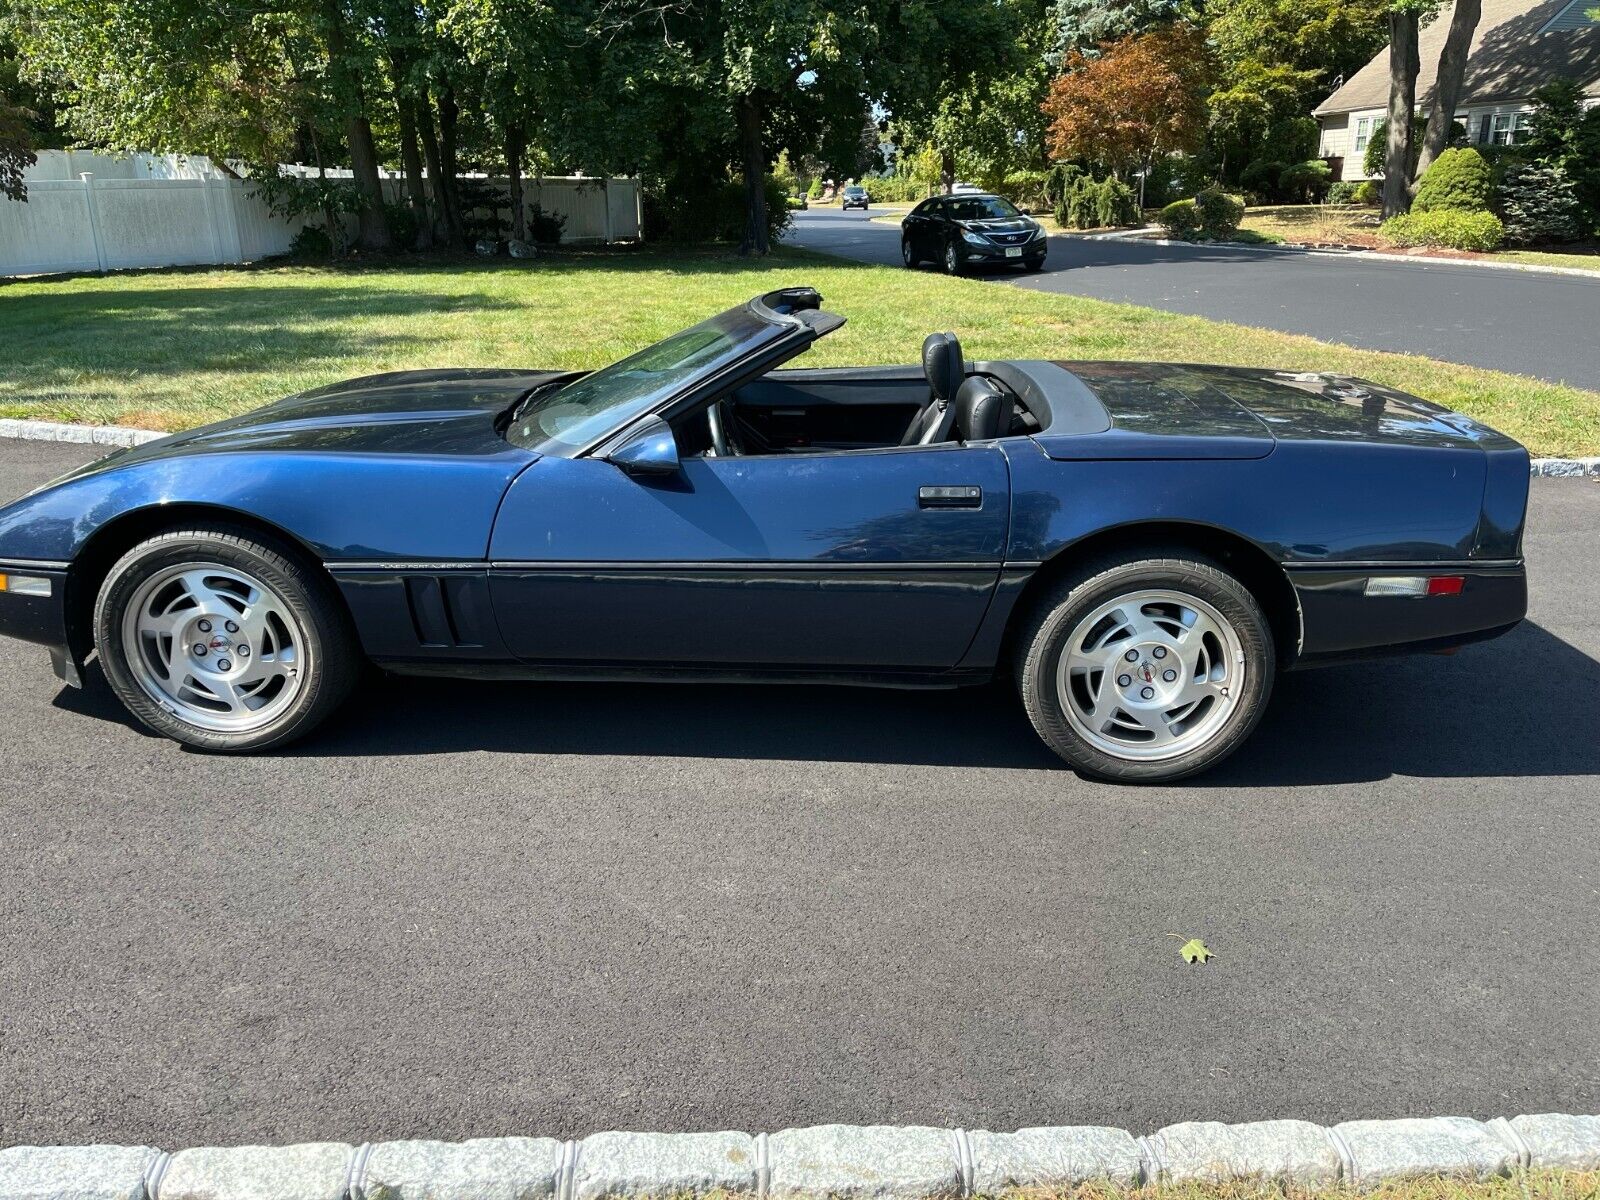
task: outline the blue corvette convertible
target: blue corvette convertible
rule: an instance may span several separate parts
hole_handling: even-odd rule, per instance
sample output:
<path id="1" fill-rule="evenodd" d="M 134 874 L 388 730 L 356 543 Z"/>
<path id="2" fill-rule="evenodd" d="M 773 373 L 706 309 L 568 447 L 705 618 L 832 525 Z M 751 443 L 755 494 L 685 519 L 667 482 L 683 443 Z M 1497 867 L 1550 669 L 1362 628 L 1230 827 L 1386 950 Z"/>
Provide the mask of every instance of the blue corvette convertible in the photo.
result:
<path id="1" fill-rule="evenodd" d="M 772 679 L 951 687 L 1010 673 L 1039 735 L 1071 765 L 1097 777 L 1149 781 L 1190 775 L 1219 761 L 1250 735 L 1280 670 L 1401 651 L 1447 649 L 1510 630 L 1526 612 L 1523 539 L 1528 454 L 1508 437 L 1418 399 L 1350 378 L 1207 366 L 1106 362 L 970 361 L 951 333 L 929 335 L 919 367 L 777 369 L 843 323 L 806 287 L 767 293 L 594 373 L 481 370 L 406 371 L 343 382 L 94 462 L 0 510 L 0 633 L 48 646 L 58 675 L 76 686 L 92 653 L 121 701 L 149 728 L 197 748 L 237 752 L 279 745 L 310 730 L 342 701 L 368 660 L 397 673 L 552 679 Z"/>

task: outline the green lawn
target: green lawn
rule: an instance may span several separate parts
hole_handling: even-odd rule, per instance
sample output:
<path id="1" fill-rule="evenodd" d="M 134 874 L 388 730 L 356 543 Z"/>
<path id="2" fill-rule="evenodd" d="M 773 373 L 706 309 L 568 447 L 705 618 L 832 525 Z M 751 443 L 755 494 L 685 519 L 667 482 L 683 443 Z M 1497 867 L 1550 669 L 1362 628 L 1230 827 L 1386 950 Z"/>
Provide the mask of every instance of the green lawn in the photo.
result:
<path id="1" fill-rule="evenodd" d="M 1364 376 L 1472 414 L 1523 440 L 1536 455 L 1600 454 L 1600 393 L 1412 356 L 1365 351 L 1186 316 L 933 274 L 849 263 L 789 249 L 756 263 L 726 253 L 636 252 L 550 255 L 531 264 L 472 261 L 363 268 L 294 267 L 176 271 L 16 282 L 0 287 L 0 415 L 179 429 L 251 408 L 296 390 L 359 374 L 414 367 L 492 365 L 567 368 L 594 367 L 756 293 L 787 284 L 812 283 L 851 322 L 805 357 L 808 365 L 913 363 L 926 332 L 942 328 L 958 332 L 973 357 L 1123 358 L 1251 364 L 1296 370 L 1322 369 Z"/>

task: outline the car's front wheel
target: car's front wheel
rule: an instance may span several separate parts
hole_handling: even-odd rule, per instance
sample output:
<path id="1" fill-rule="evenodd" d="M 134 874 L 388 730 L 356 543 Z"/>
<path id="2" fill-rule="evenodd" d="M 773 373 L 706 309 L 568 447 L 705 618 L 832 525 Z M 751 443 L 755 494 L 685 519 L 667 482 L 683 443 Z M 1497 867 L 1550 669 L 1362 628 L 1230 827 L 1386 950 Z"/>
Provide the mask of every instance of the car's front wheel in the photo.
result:
<path id="1" fill-rule="evenodd" d="M 1153 555 L 1127 555 L 1100 560 L 1063 579 L 1038 605 L 1018 642 L 1016 675 L 1027 712 L 1041 738 L 1069 764 L 1089 775 L 1122 782 L 1163 782 L 1195 774 L 1220 762 L 1246 739 L 1262 715 L 1275 675 L 1275 652 L 1269 626 L 1258 602 L 1241 582 L 1214 563 L 1190 552 L 1177 550 Z"/>
<path id="2" fill-rule="evenodd" d="M 165 532 L 134 547 L 113 565 L 98 594 L 94 620 L 96 647 L 109 683 L 130 712 L 152 730 L 185 744 L 210 751 L 241 752 L 281 745 L 310 731 L 333 711 L 355 683 L 362 659 L 357 634 L 331 583 L 290 548 L 249 531 L 219 526 Z"/>
<path id="3" fill-rule="evenodd" d="M 1025 259 L 1024 264 L 1025 270 L 1030 273 L 1036 273 L 1043 270 L 1045 259 L 1046 258 L 1042 255 Z"/>
<path id="4" fill-rule="evenodd" d="M 910 238 L 903 236 L 902 241 L 902 258 L 904 266 L 909 269 L 917 267 L 921 260 L 915 252 Z"/>
<path id="5" fill-rule="evenodd" d="M 958 275 L 962 273 L 962 263 L 954 241 L 946 245 L 943 260 L 944 269 L 947 274 Z"/>

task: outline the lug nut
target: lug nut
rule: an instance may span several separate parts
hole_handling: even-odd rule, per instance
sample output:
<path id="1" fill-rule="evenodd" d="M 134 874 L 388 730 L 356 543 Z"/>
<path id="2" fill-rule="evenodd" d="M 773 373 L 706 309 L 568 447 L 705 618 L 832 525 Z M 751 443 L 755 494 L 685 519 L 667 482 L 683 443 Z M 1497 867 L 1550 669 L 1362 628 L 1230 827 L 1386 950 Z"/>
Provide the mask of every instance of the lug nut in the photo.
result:
<path id="1" fill-rule="evenodd" d="M 1170 669 L 1163 672 L 1163 680 L 1167 682 L 1172 682 L 1176 680 L 1178 674 L 1173 670 Z"/>
<path id="2" fill-rule="evenodd" d="M 1141 697 L 1148 700 L 1154 698 L 1155 693 L 1153 688 L 1146 686 L 1141 691 Z"/>
<path id="3" fill-rule="evenodd" d="M 234 622 L 230 620 L 225 622 L 225 631 L 231 634 L 238 632 L 239 626 Z"/>
<path id="4" fill-rule="evenodd" d="M 230 670 L 232 665 L 230 660 L 224 658 L 217 660 L 217 669 L 220 671 L 226 671 Z"/>
<path id="5" fill-rule="evenodd" d="M 202 620 L 198 622 L 198 627 L 201 632 L 207 633 L 212 632 L 213 627 L 211 621 L 202 619 Z"/>
<path id="6" fill-rule="evenodd" d="M 251 652 L 249 646 L 241 644 L 235 647 L 236 656 L 242 659 L 249 657 Z"/>
<path id="7" fill-rule="evenodd" d="M 1132 682 L 1132 677 L 1126 674 L 1123 674 L 1119 676 L 1117 681 L 1119 686 L 1124 687 L 1130 686 Z"/>
<path id="8" fill-rule="evenodd" d="M 196 656 L 203 657 L 207 655 L 209 649 L 206 645 L 196 643 L 193 648 L 193 652 Z"/>
<path id="9" fill-rule="evenodd" d="M 1157 646 L 1153 651 L 1153 657 L 1160 659 L 1165 657 L 1167 652 L 1165 648 Z"/>
<path id="10" fill-rule="evenodd" d="M 1124 656 L 1126 661 L 1131 662 L 1137 661 L 1139 655 L 1137 649 L 1129 649 Z"/>

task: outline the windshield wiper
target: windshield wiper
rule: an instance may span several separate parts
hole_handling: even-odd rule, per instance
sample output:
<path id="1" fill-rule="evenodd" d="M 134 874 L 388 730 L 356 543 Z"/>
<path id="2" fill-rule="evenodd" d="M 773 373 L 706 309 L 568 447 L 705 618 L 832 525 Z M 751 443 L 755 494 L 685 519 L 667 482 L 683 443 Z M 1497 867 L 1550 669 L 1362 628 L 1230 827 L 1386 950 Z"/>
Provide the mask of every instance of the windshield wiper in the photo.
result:
<path id="1" fill-rule="evenodd" d="M 533 401 L 550 390 L 564 386 L 567 380 L 562 377 L 536 386 L 527 393 L 506 412 L 501 419 L 501 432 L 505 430 L 521 418 Z"/>

